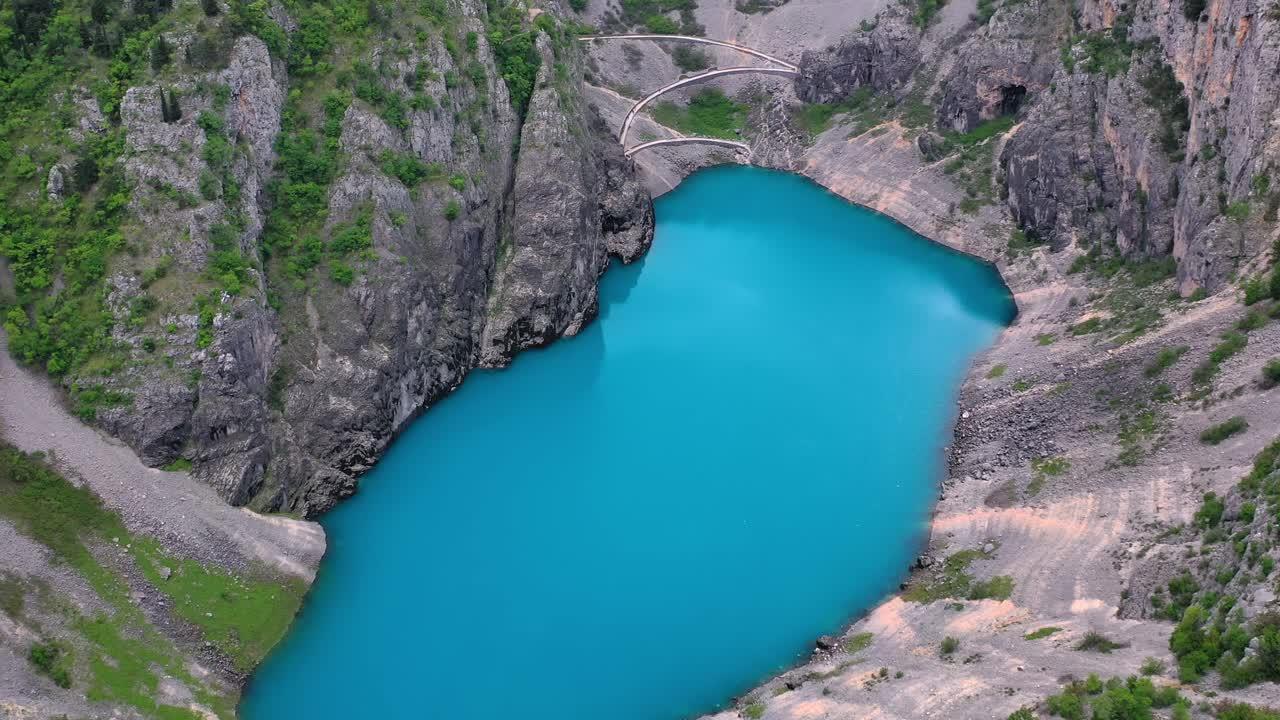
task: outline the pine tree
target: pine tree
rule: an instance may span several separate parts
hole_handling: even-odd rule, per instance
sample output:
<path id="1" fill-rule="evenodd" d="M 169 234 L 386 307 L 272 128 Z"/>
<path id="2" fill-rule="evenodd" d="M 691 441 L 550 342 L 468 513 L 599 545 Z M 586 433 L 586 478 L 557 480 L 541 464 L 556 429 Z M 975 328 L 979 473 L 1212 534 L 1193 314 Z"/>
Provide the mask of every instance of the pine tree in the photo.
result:
<path id="1" fill-rule="evenodd" d="M 172 55 L 172 51 L 170 46 L 162 35 L 158 35 L 152 45 L 151 50 L 151 66 L 153 70 L 157 72 L 166 66 L 170 61 Z"/>

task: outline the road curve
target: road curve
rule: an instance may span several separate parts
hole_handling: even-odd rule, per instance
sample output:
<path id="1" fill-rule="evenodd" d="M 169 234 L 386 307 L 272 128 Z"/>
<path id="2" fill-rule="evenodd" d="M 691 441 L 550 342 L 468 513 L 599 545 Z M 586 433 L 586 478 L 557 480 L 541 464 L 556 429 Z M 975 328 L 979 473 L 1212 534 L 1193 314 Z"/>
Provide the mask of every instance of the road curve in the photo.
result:
<path id="1" fill-rule="evenodd" d="M 734 49 L 782 66 L 798 73 L 799 67 L 784 60 L 749 47 L 729 42 L 689 36 L 657 34 L 625 34 L 623 35 L 593 35 L 579 36 L 579 40 L 587 41 L 602 40 L 653 40 L 657 41 L 670 40 L 707 44 Z"/>
<path id="2" fill-rule="evenodd" d="M 651 141 L 640 144 L 624 151 L 624 156 L 629 157 L 642 150 L 657 146 L 699 143 L 720 145 L 734 148 L 747 153 L 751 152 L 750 147 L 743 143 L 725 139 L 705 137 L 678 137 Z"/>
<path id="3" fill-rule="evenodd" d="M 620 132 L 619 141 L 625 149 L 629 131 L 636 115 L 646 104 L 663 94 L 672 90 L 719 76 L 748 73 L 759 73 L 790 76 L 796 76 L 798 71 L 779 68 L 749 67 L 736 67 L 712 70 L 705 73 L 678 80 L 654 91 L 633 105 L 625 119 Z"/>

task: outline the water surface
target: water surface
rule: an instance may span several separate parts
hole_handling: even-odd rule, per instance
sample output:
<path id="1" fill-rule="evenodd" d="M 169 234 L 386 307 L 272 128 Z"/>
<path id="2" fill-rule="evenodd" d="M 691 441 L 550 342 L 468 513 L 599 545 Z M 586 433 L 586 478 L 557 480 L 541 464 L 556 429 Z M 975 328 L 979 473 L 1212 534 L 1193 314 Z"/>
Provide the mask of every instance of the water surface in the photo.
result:
<path id="1" fill-rule="evenodd" d="M 363 482 L 360 493 L 323 519 L 331 543 L 317 582 L 290 636 L 256 675 L 241 710 L 246 720 L 385 718 L 460 720 L 677 720 L 709 710 L 806 655 L 817 635 L 832 632 L 892 590 L 922 540 L 957 386 L 969 361 L 1012 318 L 1012 302 L 993 269 L 925 240 L 884 217 L 853 206 L 798 176 L 726 166 L 700 172 L 657 202 L 658 235 L 644 263 L 611 269 L 602 282 L 602 316 L 578 337 L 519 357 L 508 371 L 474 373 L 459 390 L 410 426 Z"/>

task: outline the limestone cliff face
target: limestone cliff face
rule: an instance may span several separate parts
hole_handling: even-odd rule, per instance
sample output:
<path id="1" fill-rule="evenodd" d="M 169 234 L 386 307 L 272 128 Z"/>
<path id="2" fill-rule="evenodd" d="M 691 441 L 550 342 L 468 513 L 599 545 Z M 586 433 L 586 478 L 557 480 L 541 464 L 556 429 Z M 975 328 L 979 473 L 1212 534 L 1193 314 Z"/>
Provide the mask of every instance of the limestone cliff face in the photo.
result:
<path id="1" fill-rule="evenodd" d="M 522 132 L 510 209 L 481 343 L 481 363 L 491 367 L 505 365 L 517 350 L 543 345 L 561 336 L 576 334 L 598 311 L 597 277 L 605 270 L 611 254 L 628 262 L 642 255 L 652 238 L 653 217 L 645 192 L 633 176 L 619 146 L 596 117 L 580 110 L 581 101 L 570 85 L 556 76 L 553 54 L 544 39 L 540 45 L 543 61 Z"/>
<path id="2" fill-rule="evenodd" d="M 179 76 L 171 85 L 130 88 L 120 111 L 128 148 L 125 169 L 137 186 L 130 209 L 147 242 L 143 252 L 166 263 L 167 273 L 118 272 L 110 281 L 116 338 L 136 360 L 104 383 L 129 393 L 133 403 L 101 409 L 97 422 L 135 448 L 146 463 L 158 466 L 183 458 L 230 503 L 315 514 L 348 495 L 401 427 L 480 365 L 501 367 L 519 350 L 576 333 L 596 312 L 598 279 L 613 255 L 629 262 L 645 252 L 654 232 L 651 202 L 614 140 L 579 95 L 581 68 L 576 44 L 552 26 L 535 28 L 542 65 L 524 118 L 513 105 L 493 47 L 484 3 L 463 2 L 452 46 L 440 34 L 406 46 L 391 28 L 364 47 L 355 62 L 377 70 L 367 97 L 399 97 L 403 114 L 393 125 L 370 101 L 350 100 L 334 140 L 337 171 L 326 189 L 323 238 L 356 226 L 369 234 L 353 278 L 317 271 L 291 282 L 273 264 L 263 232 L 272 211 L 282 124 L 293 79 L 257 36 L 239 36 L 223 69 Z M 160 297 L 168 338 L 159 351 L 130 320 L 141 296 Z M 205 281 L 229 246 L 248 259 L 243 290 L 231 295 Z M 216 134 L 233 149 L 224 168 L 205 149 Z M 173 92 L 181 97 L 181 117 L 175 120 L 163 103 Z M 192 40 L 185 35 L 170 38 L 179 53 Z M 292 21 L 277 9 L 277 20 L 287 31 Z"/>
<path id="3" fill-rule="evenodd" d="M 800 62 L 801 77 L 796 82 L 796 96 L 805 102 L 826 103 L 842 101 L 860 88 L 866 87 L 876 91 L 893 91 L 908 82 L 922 60 L 918 32 L 911 24 L 905 6 L 894 4 L 879 15 L 874 26 L 852 34 L 835 46 L 822 51 L 805 51 Z"/>
<path id="4" fill-rule="evenodd" d="M 824 53 L 807 53 L 796 95 L 808 102 L 839 102 L 863 86 L 902 100 L 904 88 L 924 83 L 938 127 L 965 133 L 992 119 L 1009 116 L 1016 124 L 1000 154 L 997 178 L 1003 200 L 1016 223 L 1030 235 L 1059 249 L 1074 245 L 1136 259 L 1173 255 L 1182 292 L 1218 289 L 1271 244 L 1280 197 L 1262 181 L 1275 167 L 1280 146 L 1280 13 L 1260 0 L 1211 0 L 1198 18 L 1187 19 L 1181 6 L 1146 0 L 1130 3 L 1084 0 L 1068 5 L 1043 1 L 999 5 L 985 23 L 972 20 L 958 31 L 920 31 L 893 9 L 882 12 L 874 28 L 864 28 Z M 927 161 L 940 138 L 925 134 L 918 143 Z"/>
<path id="5" fill-rule="evenodd" d="M 1253 188 L 1252 179 L 1269 171 L 1277 152 L 1275 133 L 1266 131 L 1280 118 L 1280 22 L 1272 11 L 1255 3 L 1226 0 L 1211 3 L 1198 20 L 1187 19 L 1180 9 L 1139 2 L 1126 13 L 1118 6 L 1090 2 L 1080 5 L 1081 30 L 1108 39 L 1124 33 L 1131 62 L 1113 77 L 1089 71 L 1088 65 L 1056 69 L 1051 89 L 1027 117 L 1027 128 L 1012 138 L 1004 156 L 1009 175 L 1009 203 L 1018 221 L 1060 244 L 1086 236 L 1112 239 L 1122 255 L 1157 256 L 1172 253 L 1177 260 L 1181 290 L 1215 289 L 1268 244 L 1258 223 L 1275 210 L 1269 197 Z M 1186 112 L 1175 118 L 1177 98 L 1151 90 L 1162 70 L 1181 83 Z"/>

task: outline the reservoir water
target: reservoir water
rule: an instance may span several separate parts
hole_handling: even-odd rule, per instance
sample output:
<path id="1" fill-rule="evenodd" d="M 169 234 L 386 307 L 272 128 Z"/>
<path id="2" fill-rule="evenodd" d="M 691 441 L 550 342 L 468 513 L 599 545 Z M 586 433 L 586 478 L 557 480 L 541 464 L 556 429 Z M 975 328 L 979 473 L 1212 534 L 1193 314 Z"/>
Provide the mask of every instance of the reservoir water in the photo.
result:
<path id="1" fill-rule="evenodd" d="M 798 176 L 740 167 L 701 171 L 658 200 L 656 241 L 643 263 L 610 269 L 601 285 L 601 317 L 577 337 L 519 356 L 508 370 L 479 373 L 409 427 L 362 483 L 360 492 L 323 519 L 330 545 L 317 582 L 292 631 L 254 677 L 240 711 L 247 720 L 410 718 L 449 720 L 680 720 L 712 709 L 807 655 L 816 636 L 834 631 L 892 591 L 920 546 L 938 479 L 956 390 L 970 361 L 1013 318 L 1012 300 L 993 268 L 937 245 Z"/>

